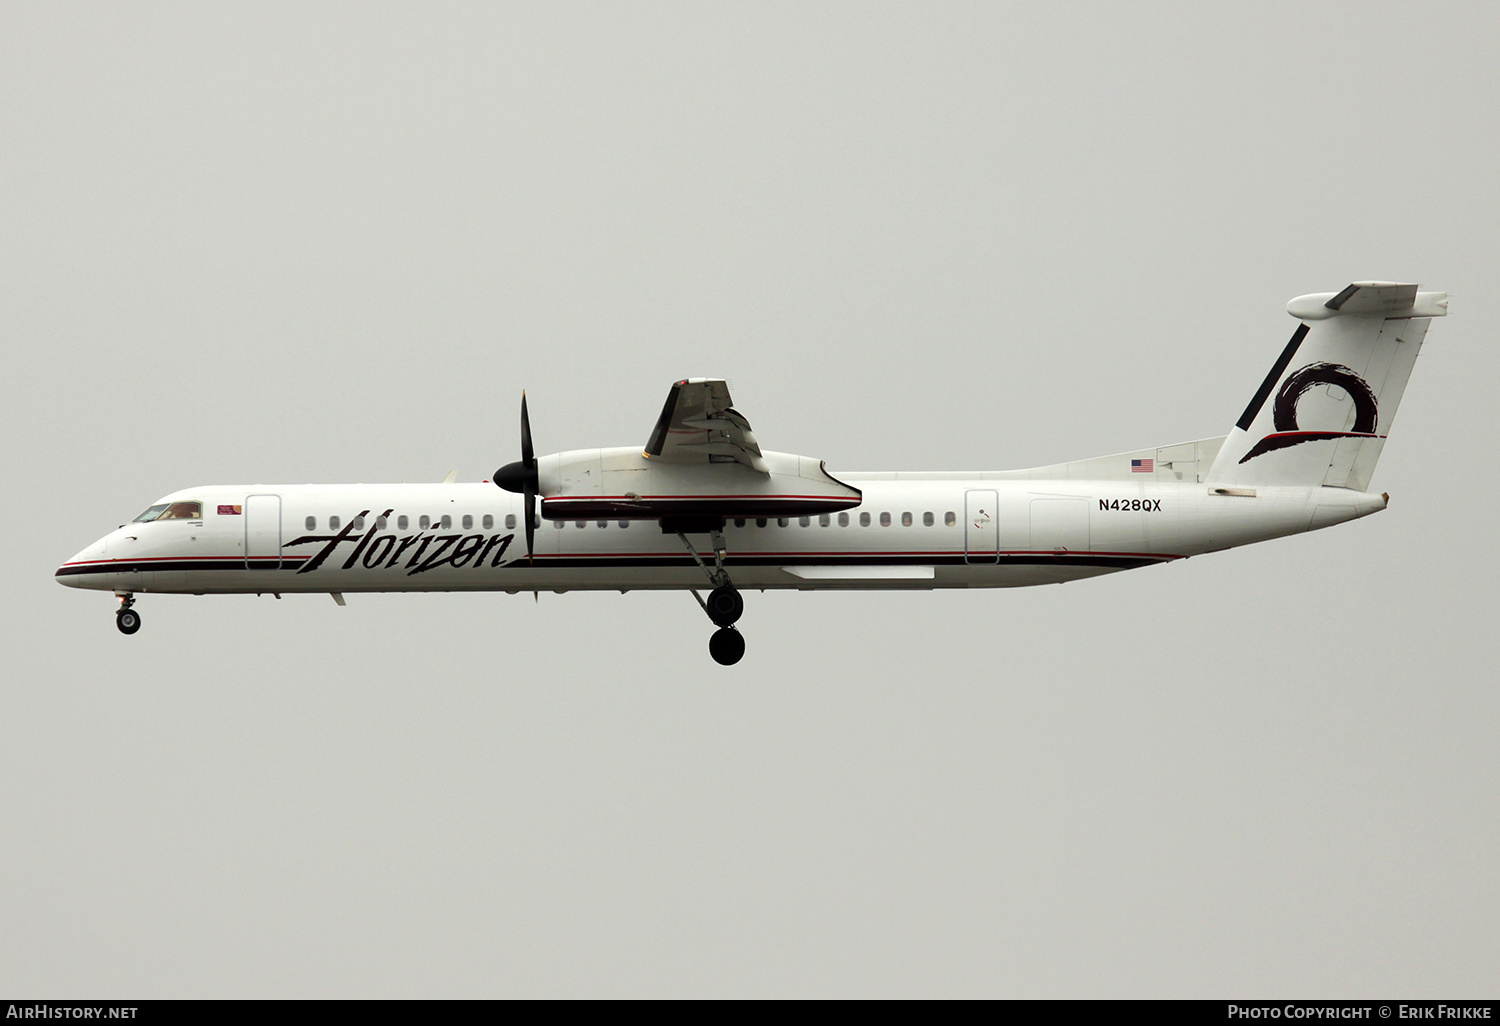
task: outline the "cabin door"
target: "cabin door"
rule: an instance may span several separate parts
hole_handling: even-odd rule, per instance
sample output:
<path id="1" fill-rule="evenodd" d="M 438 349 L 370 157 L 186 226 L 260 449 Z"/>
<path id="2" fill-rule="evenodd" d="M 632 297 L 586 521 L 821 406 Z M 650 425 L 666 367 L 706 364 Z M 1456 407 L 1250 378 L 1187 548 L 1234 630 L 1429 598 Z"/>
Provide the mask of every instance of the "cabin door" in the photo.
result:
<path id="1" fill-rule="evenodd" d="M 968 490 L 965 494 L 965 541 L 966 563 L 995 563 L 998 559 L 998 493 L 993 490 Z"/>

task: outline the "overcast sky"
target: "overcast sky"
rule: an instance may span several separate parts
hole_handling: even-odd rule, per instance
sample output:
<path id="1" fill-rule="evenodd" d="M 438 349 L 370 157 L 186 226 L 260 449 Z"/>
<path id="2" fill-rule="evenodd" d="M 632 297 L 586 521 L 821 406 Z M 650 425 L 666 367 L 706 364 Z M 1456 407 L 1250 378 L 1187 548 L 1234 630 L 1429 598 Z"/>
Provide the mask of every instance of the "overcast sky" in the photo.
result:
<path id="1" fill-rule="evenodd" d="M 1494 418 L 1500 309 L 1497 13 L 1494 4 L 442 3 L 67 4 L 0 0 L 0 330 L 3 340 L 5 674 L 0 682 L 0 991 L 13 996 L 1493 996 L 1500 991 Z M 470 595 L 142 597 L 140 635 L 117 634 L 111 596 L 57 587 L 55 566 L 168 491 L 206 483 L 478 479 L 518 456 L 517 405 L 526 387 L 539 451 L 644 442 L 672 380 L 724 375 L 762 443 L 846 470 L 1019 468 L 1226 433 L 1292 331 L 1287 299 L 1374 277 L 1451 292 L 1452 316 L 1433 325 L 1372 484 L 1390 510 L 1332 530 L 1057 588 L 887 595 L 748 594 L 745 661 L 727 670 L 707 658 L 708 623 L 687 594 Z"/>

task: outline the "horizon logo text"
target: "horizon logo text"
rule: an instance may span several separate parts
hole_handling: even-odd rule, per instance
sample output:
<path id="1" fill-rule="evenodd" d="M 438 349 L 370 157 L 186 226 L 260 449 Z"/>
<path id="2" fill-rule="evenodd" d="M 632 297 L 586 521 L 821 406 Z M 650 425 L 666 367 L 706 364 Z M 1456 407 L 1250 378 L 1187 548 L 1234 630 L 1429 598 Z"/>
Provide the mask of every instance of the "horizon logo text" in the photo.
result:
<path id="1" fill-rule="evenodd" d="M 417 545 L 406 566 L 408 577 L 447 565 L 458 568 L 468 565 L 478 568 L 490 557 L 489 568 L 500 567 L 515 534 L 435 534 L 424 528 L 414 534 L 379 533 L 394 509 L 387 509 L 362 536 L 355 529 L 371 511 L 366 509 L 350 519 L 347 525 L 336 535 L 306 535 L 284 542 L 283 549 L 314 543 L 324 543 L 320 550 L 297 569 L 298 574 L 309 573 L 321 567 L 341 544 L 349 543 L 355 546 L 341 566 L 344 570 L 355 568 L 357 561 L 366 569 L 395 569 L 409 547 Z M 426 553 L 433 541 L 437 543 L 430 556 Z"/>

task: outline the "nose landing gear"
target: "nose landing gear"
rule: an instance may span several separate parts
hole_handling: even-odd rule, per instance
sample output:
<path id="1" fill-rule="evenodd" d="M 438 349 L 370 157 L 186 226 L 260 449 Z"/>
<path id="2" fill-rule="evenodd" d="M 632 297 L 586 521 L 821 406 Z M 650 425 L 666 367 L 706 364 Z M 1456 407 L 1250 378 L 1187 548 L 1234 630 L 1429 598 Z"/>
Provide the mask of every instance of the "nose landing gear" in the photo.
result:
<path id="1" fill-rule="evenodd" d="M 140 629 L 141 623 L 141 616 L 133 610 L 134 599 L 132 594 L 123 594 L 118 596 L 121 604 L 116 614 L 117 627 L 120 632 L 126 635 L 132 635 Z"/>
<path id="2" fill-rule="evenodd" d="M 718 628 L 710 638 L 709 648 L 712 658 L 721 665 L 733 665 L 741 659 L 745 650 L 745 641 L 734 625 L 743 614 L 744 604 L 742 596 L 733 585 L 723 566 L 726 549 L 721 529 L 710 531 L 715 554 L 715 564 L 711 569 L 694 548 L 685 533 L 679 532 L 679 536 L 694 559 L 707 575 L 714 587 L 706 600 L 694 590 L 693 595 L 710 619 Z"/>

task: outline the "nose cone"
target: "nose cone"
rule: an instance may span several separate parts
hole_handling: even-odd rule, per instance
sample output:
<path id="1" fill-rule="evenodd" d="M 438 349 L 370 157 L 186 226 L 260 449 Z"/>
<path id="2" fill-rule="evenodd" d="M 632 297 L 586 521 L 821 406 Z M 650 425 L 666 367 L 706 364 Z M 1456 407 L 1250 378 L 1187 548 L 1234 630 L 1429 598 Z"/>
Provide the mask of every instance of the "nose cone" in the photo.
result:
<path id="1" fill-rule="evenodd" d="M 80 588 L 88 587 L 89 576 L 88 567 L 100 565 L 106 558 L 106 539 L 102 538 L 74 555 L 55 571 L 54 577 L 58 583 L 69 587 Z"/>
<path id="2" fill-rule="evenodd" d="M 54 577 L 57 582 L 65 586 L 77 588 L 81 586 L 81 572 L 78 566 L 83 560 L 88 550 L 84 550 L 74 556 L 55 571 Z"/>
<path id="3" fill-rule="evenodd" d="M 505 490 L 516 493 L 524 493 L 528 487 L 533 491 L 538 491 L 538 473 L 535 465 L 527 465 L 523 460 L 506 465 L 496 470 L 492 478 L 495 484 Z"/>

